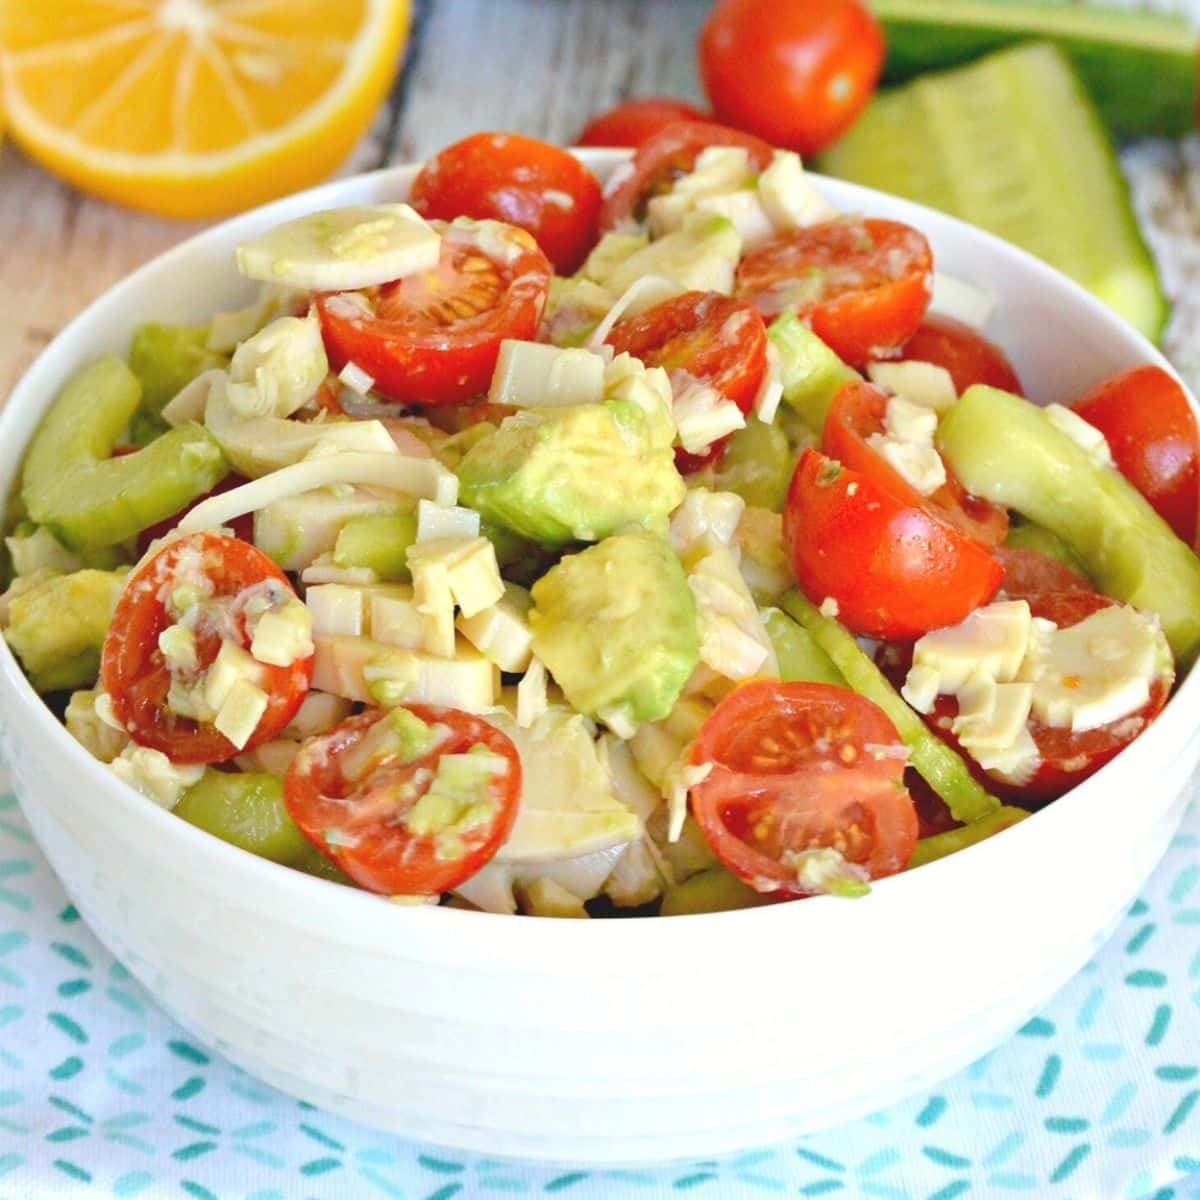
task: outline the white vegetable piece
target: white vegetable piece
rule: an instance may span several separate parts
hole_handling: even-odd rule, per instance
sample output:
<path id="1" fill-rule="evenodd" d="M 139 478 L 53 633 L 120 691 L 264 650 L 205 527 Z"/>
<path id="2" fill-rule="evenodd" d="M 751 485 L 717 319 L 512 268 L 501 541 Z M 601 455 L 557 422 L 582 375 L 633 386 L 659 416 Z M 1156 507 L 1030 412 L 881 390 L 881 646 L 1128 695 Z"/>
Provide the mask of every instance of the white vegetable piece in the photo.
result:
<path id="1" fill-rule="evenodd" d="M 374 378 L 352 361 L 348 361 L 338 374 L 338 380 L 358 396 L 367 396 L 375 382 Z"/>
<path id="2" fill-rule="evenodd" d="M 996 294 L 978 288 L 955 277 L 934 271 L 929 312 L 958 320 L 978 330 L 984 329 L 997 304 Z"/>
<path id="3" fill-rule="evenodd" d="M 259 686 L 265 681 L 265 673 L 262 665 L 245 650 L 234 642 L 226 640 L 222 642 L 220 650 L 205 674 L 203 681 L 203 700 L 211 712 L 218 713 L 238 682 L 245 682 Z"/>
<path id="4" fill-rule="evenodd" d="M 161 415 L 166 423 L 174 427 L 192 421 L 203 422 L 206 407 L 211 390 L 219 381 L 223 388 L 228 382 L 228 372 L 218 368 L 212 368 L 201 373 L 186 384 L 162 409 Z"/>
<path id="5" fill-rule="evenodd" d="M 1110 447 L 1104 434 L 1068 407 L 1054 403 L 1044 406 L 1043 412 L 1053 425 L 1084 451 L 1092 463 L 1098 466 L 1115 466 Z"/>
<path id="6" fill-rule="evenodd" d="M 456 604 L 464 616 L 471 617 L 500 600 L 504 592 L 493 543 L 486 538 L 478 536 L 447 538 L 418 542 L 408 548 L 406 558 L 416 586 L 418 573 L 431 563 L 439 564 L 445 570 L 446 582 Z"/>
<path id="7" fill-rule="evenodd" d="M 177 527 L 180 532 L 192 532 L 227 525 L 238 516 L 255 511 L 277 500 L 334 484 L 370 485 L 387 488 L 451 505 L 457 501 L 457 477 L 433 459 L 414 458 L 399 454 L 346 452 L 338 451 L 320 457 L 307 459 L 202 502 L 182 519 Z"/>
<path id="8" fill-rule="evenodd" d="M 441 236 L 407 204 L 383 204 L 371 206 L 350 206 L 313 213 L 283 224 L 239 247 L 236 253 L 237 268 L 248 277 L 306 290 L 349 291 L 385 283 L 438 265 Z"/>
<path id="9" fill-rule="evenodd" d="M 924 406 L 941 413 L 952 406 L 958 398 L 951 375 L 945 368 L 931 363 L 919 361 L 891 362 L 871 362 L 866 370 L 872 382 L 917 405 Z"/>
<path id="10" fill-rule="evenodd" d="M 688 216 L 698 210 L 702 201 L 709 198 L 723 197 L 744 188 L 752 198 L 755 194 L 749 187 L 752 180 L 752 169 L 748 153 L 744 148 L 732 146 L 712 146 L 704 149 L 696 159 L 692 171 L 677 180 L 669 192 L 651 198 L 647 206 L 647 217 L 651 232 L 655 238 L 678 231 Z"/>
<path id="11" fill-rule="evenodd" d="M 366 588 L 367 606 L 367 627 L 363 630 L 376 640 L 387 644 L 415 650 L 421 649 L 424 644 L 425 625 L 412 588 L 401 585 Z"/>
<path id="12" fill-rule="evenodd" d="M 595 329 L 588 336 L 585 343 L 588 348 L 597 349 L 604 346 L 611 331 L 620 320 L 633 317 L 682 293 L 685 289 L 676 281 L 660 275 L 645 275 L 632 282 L 605 312 Z"/>
<path id="13" fill-rule="evenodd" d="M 725 544 L 732 542 L 746 507 L 742 496 L 731 492 L 715 492 L 705 488 L 693 488 L 688 491 L 680 505 L 671 515 L 668 536 L 671 545 L 678 555 L 686 556 L 708 535 Z"/>
<path id="14" fill-rule="evenodd" d="M 501 863 L 539 863 L 580 856 L 627 843 L 641 835 L 642 827 L 637 815 L 615 796 L 610 777 L 584 718 L 559 705 L 549 707 L 528 727 L 520 725 L 503 708 L 487 714 L 487 720 L 509 736 L 520 754 L 523 778 L 520 808 L 510 836 L 497 852 L 494 860 Z"/>
<path id="15" fill-rule="evenodd" d="M 157 750 L 129 743 L 110 764 L 112 771 L 122 780 L 163 808 L 170 810 L 177 805 L 185 790 L 199 781 L 204 771 L 202 764 L 175 766 L 165 754 Z"/>
<path id="16" fill-rule="evenodd" d="M 504 339 L 492 378 L 488 398 L 491 403 L 523 408 L 540 408 L 599 403 L 603 399 L 605 361 L 599 354 L 585 348 L 561 348 L 536 342 Z"/>
<path id="17" fill-rule="evenodd" d="M 929 495 L 945 484 L 947 476 L 944 464 L 934 445 L 934 437 L 937 426 L 937 414 L 933 409 L 911 402 L 900 396 L 894 396 L 888 402 L 885 414 L 884 433 L 873 433 L 866 440 L 912 487 L 923 495 Z"/>
<path id="18" fill-rule="evenodd" d="M 446 563 L 437 557 L 432 556 L 422 559 L 408 559 L 413 582 L 413 597 L 415 610 L 418 616 L 422 648 L 429 654 L 444 658 L 453 658 L 456 646 L 454 597 L 450 584 L 449 571 Z"/>
<path id="19" fill-rule="evenodd" d="M 673 413 L 680 444 L 690 454 L 704 454 L 715 441 L 745 427 L 745 417 L 737 406 L 712 387 L 693 378 L 677 381 Z"/>
<path id="20" fill-rule="evenodd" d="M 768 341 L 766 353 L 767 369 L 753 403 L 753 411 L 758 420 L 767 425 L 774 424 L 783 396 L 782 366 L 779 353 L 773 342 Z"/>
<path id="21" fill-rule="evenodd" d="M 478 536 L 480 531 L 480 515 L 473 510 L 457 506 L 440 506 L 422 498 L 417 504 L 417 542 L 426 542 L 449 538 L 473 538 Z"/>
<path id="22" fill-rule="evenodd" d="M 272 322 L 237 348 L 230 363 L 227 395 L 234 412 L 241 418 L 270 416 L 287 418 L 314 396 L 325 380 L 329 369 L 318 317 L 313 311 L 304 317 L 281 317 Z"/>
<path id="23" fill-rule="evenodd" d="M 251 656 L 259 662 L 275 666 L 286 667 L 311 654 L 313 647 L 312 641 L 313 623 L 309 610 L 297 598 L 288 598 L 284 603 L 263 613 L 253 628 Z"/>
<path id="24" fill-rule="evenodd" d="M 101 762 L 110 763 L 129 743 L 130 739 L 123 729 L 115 728 L 100 718 L 96 710 L 96 698 L 104 693 L 91 690 L 82 690 L 72 693 L 65 711 L 64 722 L 68 732 L 96 758 Z"/>
<path id="25" fill-rule="evenodd" d="M 530 593 L 520 586 L 505 582 L 503 596 L 493 604 L 470 617 L 460 616 L 457 622 L 458 631 L 487 658 L 504 671 L 512 673 L 523 672 L 529 667 L 532 650 L 532 632 L 527 616 L 532 605 Z"/>
<path id="26" fill-rule="evenodd" d="M 83 560 L 60 543 L 48 527 L 39 526 L 33 533 L 25 536 L 15 534 L 4 539 L 11 559 L 13 574 L 18 577 L 27 576 L 41 569 L 48 569 L 56 572 L 69 573 L 83 569 Z"/>
<path id="27" fill-rule="evenodd" d="M 516 721 L 521 728 L 530 728 L 547 711 L 548 674 L 544 665 L 536 656 L 532 656 L 529 664 L 516 690 L 517 694 Z"/>
<path id="28" fill-rule="evenodd" d="M 774 228 L 780 232 L 828 220 L 836 216 L 837 212 L 815 189 L 805 174 L 800 156 L 794 152 L 776 150 L 771 163 L 759 176 L 757 192 L 759 200 Z"/>
<path id="29" fill-rule="evenodd" d="M 268 693 L 243 677 L 235 682 L 214 718 L 213 724 L 217 731 L 221 733 L 239 750 L 243 749 L 257 727 L 269 703 Z"/>
<path id="30" fill-rule="evenodd" d="M 961 624 L 929 632 L 916 642 L 913 653 L 913 668 L 926 668 L 937 675 L 936 693 L 956 694 L 973 674 L 985 672 L 1000 683 L 1016 680 L 1028 646 L 1033 619 L 1026 600 L 994 602 L 974 611 Z"/>
<path id="31" fill-rule="evenodd" d="M 464 641 L 457 646 L 453 659 L 387 645 L 368 638 L 316 635 L 312 686 L 355 702 L 394 705 L 404 702 L 438 704 L 480 714 L 495 705 L 497 686 L 497 669 Z"/>
<path id="32" fill-rule="evenodd" d="M 282 737 L 298 741 L 327 731 L 347 717 L 351 711 L 351 704 L 341 697 L 310 688 L 296 713 L 283 731 Z"/>
<path id="33" fill-rule="evenodd" d="M 207 348 L 218 353 L 232 353 L 238 345 L 250 337 L 276 316 L 295 311 L 308 304 L 307 289 L 300 291 L 270 283 L 260 285 L 258 296 L 249 305 L 237 310 L 215 313 L 210 322 Z"/>

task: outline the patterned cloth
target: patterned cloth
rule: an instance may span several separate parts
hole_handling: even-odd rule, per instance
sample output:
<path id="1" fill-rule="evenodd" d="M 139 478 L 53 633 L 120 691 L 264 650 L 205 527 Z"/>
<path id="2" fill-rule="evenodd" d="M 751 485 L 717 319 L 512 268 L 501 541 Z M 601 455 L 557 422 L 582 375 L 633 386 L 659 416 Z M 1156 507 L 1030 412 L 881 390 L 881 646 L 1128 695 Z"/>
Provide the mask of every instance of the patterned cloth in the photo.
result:
<path id="1" fill-rule="evenodd" d="M 1093 962 L 1011 1041 L 932 1092 L 834 1131 L 788 1145 L 682 1167 L 628 1171 L 563 1170 L 478 1158 L 379 1134 L 265 1088 L 183 1035 L 87 930 L 37 849 L 13 797 L 0 790 L 0 1198 L 38 1200 L 44 1197 L 178 1197 L 182 1200 L 319 1200 L 376 1196 L 420 1200 L 560 1193 L 575 1200 L 666 1197 L 688 1192 L 723 1200 L 789 1195 L 912 1200 L 1030 1196 L 1074 1200 L 1200 1200 L 1200 805 L 1194 805 L 1164 862 L 1114 937 Z"/>

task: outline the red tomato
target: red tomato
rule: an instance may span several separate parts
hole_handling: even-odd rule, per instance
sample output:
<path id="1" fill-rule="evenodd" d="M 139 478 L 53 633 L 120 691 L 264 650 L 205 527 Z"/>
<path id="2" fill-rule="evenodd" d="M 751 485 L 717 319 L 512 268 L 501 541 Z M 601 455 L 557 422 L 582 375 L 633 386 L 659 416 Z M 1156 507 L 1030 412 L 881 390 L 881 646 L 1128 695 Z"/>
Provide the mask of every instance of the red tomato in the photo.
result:
<path id="1" fill-rule="evenodd" d="M 179 716 L 167 708 L 167 695 L 174 678 L 186 684 L 196 683 L 217 656 L 224 639 L 248 649 L 251 639 L 246 626 L 248 602 L 268 595 L 279 600 L 296 596 L 287 578 L 268 557 L 248 542 L 204 531 L 179 538 L 156 553 L 130 577 L 118 601 L 102 651 L 100 677 L 116 716 L 136 743 L 159 750 L 178 763 L 219 763 L 242 752 L 210 724 Z M 158 637 L 174 620 L 164 601 L 179 583 L 194 584 L 206 580 L 212 591 L 204 600 L 196 633 L 198 668 L 172 675 L 158 646 Z M 249 750 L 273 738 L 291 720 L 308 690 L 313 665 L 312 654 L 285 667 L 261 664 L 261 684 L 269 698 L 265 712 L 244 749 Z"/>
<path id="2" fill-rule="evenodd" d="M 389 713 L 371 709 L 351 717 L 331 731 L 306 740 L 284 778 L 284 800 L 292 819 L 317 849 L 364 889 L 391 895 L 435 895 L 459 885 L 489 861 L 506 839 L 515 821 L 522 784 L 521 758 L 509 737 L 480 718 L 455 709 L 410 705 L 407 710 L 440 732 L 440 739 L 425 753 L 409 761 L 384 748 L 372 754 L 368 738 Z M 481 818 L 447 837 L 432 833 L 413 833 L 403 819 L 429 789 L 441 757 L 463 754 L 481 745 L 504 761 L 479 803 Z"/>
<path id="3" fill-rule="evenodd" d="M 1116 375 L 1073 404 L 1073 410 L 1106 435 L 1117 468 L 1149 502 L 1182 540 L 1195 546 L 1200 505 L 1200 438 L 1195 417 L 1180 383 L 1158 367 L 1146 366 Z"/>
<path id="4" fill-rule="evenodd" d="M 585 126 L 576 139 L 576 145 L 586 146 L 638 148 L 665 127 L 682 121 L 711 122 L 711 117 L 685 102 L 665 97 L 648 97 L 624 102 L 592 118 Z"/>
<path id="5" fill-rule="evenodd" d="M 503 339 L 533 340 L 550 290 L 551 266 L 528 233 L 510 226 L 487 226 L 487 235 L 478 227 L 451 225 L 444 229 L 439 266 L 363 292 L 370 309 L 364 312 L 339 295 L 319 296 L 316 301 L 326 347 L 335 370 L 352 360 L 374 379 L 376 390 L 393 400 L 407 404 L 430 405 L 468 401 L 488 389 Z"/>
<path id="6" fill-rule="evenodd" d="M 1031 715 L 1028 728 L 1042 760 L 1032 778 L 1020 786 L 1004 781 L 980 769 L 951 732 L 951 724 L 959 709 L 954 696 L 939 696 L 926 720 L 933 732 L 961 753 L 992 792 L 1023 805 L 1045 803 L 1058 797 L 1093 774 L 1129 744 L 1156 718 L 1169 697 L 1172 679 L 1158 678 L 1151 686 L 1149 701 L 1134 714 L 1096 729 L 1076 733 L 1067 728 L 1049 727 Z M 1116 601 L 1097 592 L 1077 589 L 1062 591 L 1042 591 L 1026 596 L 1033 615 L 1053 621 L 1061 628 L 1071 627 L 1099 610 L 1116 605 Z M 881 668 L 897 686 L 902 685 L 912 660 L 910 647 L 881 647 L 877 659 Z"/>
<path id="7" fill-rule="evenodd" d="M 602 193 L 597 179 L 574 156 L 559 147 L 521 135 L 506 133 L 478 133 L 446 147 L 424 165 L 412 185 L 410 203 L 426 218 L 450 221 L 462 216 L 502 221 L 530 232 L 559 273 L 570 274 L 579 267 L 596 240 Z"/>
<path id="8" fill-rule="evenodd" d="M 806 155 L 818 152 L 835 140 L 855 119 L 870 99 L 883 65 L 885 49 L 881 27 L 861 0 L 718 0 L 702 29 L 699 47 L 701 75 L 718 119 Z"/>
<path id="9" fill-rule="evenodd" d="M 932 253 L 924 235 L 907 225 L 880 219 L 838 218 L 782 234 L 744 256 L 737 270 L 736 294 L 752 302 L 768 319 L 791 310 L 806 320 L 814 332 L 848 364 L 862 368 L 869 360 L 893 356 L 915 334 L 931 296 Z"/>
<path id="10" fill-rule="evenodd" d="M 1003 569 L 988 549 L 924 506 L 884 489 L 874 480 L 810 449 L 803 453 L 791 483 L 783 516 L 784 538 L 797 580 L 807 596 L 818 605 L 828 598 L 837 602 L 839 619 L 857 634 L 899 641 L 913 640 L 932 629 L 955 624 L 993 597 L 1000 585 Z"/>
<path id="11" fill-rule="evenodd" d="M 907 751 L 888 717 L 872 702 L 845 688 L 813 683 L 786 683 L 763 679 L 739 686 L 721 701 L 701 729 L 693 749 L 693 763 L 713 765 L 707 777 L 690 791 L 693 812 L 714 853 L 730 870 L 759 892 L 796 896 L 813 893 L 799 881 L 793 855 L 824 848 L 836 849 L 869 879 L 897 873 L 907 865 L 917 839 L 917 815 L 902 782 Z"/>
<path id="12" fill-rule="evenodd" d="M 696 379 L 716 389 L 746 413 L 750 411 L 767 369 L 767 330 L 758 312 L 746 304 L 714 292 L 687 292 L 615 325 L 606 341 L 617 353 L 628 352 L 650 366 L 663 366 L 678 385 L 681 376 Z M 677 450 L 677 463 L 682 472 L 692 471 L 720 457 L 724 444 L 722 440 L 701 456 Z"/>
<path id="13" fill-rule="evenodd" d="M 769 144 L 753 136 L 715 124 L 682 121 L 666 126 L 640 145 L 629 165 L 618 170 L 606 186 L 600 221 L 601 231 L 608 231 L 629 221 L 641 221 L 645 215 L 646 204 L 651 197 L 668 192 L 678 179 L 691 172 L 700 153 L 710 146 L 740 146 L 748 151 L 752 168 L 762 170 L 771 163 L 774 151 Z"/>
<path id="14" fill-rule="evenodd" d="M 1089 580 L 1071 567 L 1050 555 L 1029 548 L 1001 546 L 994 551 L 1004 571 L 1001 588 L 1011 599 L 1029 599 L 1043 592 L 1077 590 L 1087 592 L 1095 591 Z"/>
<path id="15" fill-rule="evenodd" d="M 136 550 L 139 558 L 144 555 L 154 541 L 167 535 L 191 510 L 204 501 L 215 495 L 227 492 L 250 481 L 235 473 L 231 473 L 209 492 L 199 496 L 174 515 L 144 530 L 137 535 Z M 229 524 L 237 538 L 247 542 L 253 542 L 253 513 L 247 513 L 233 519 Z"/>
<path id="16" fill-rule="evenodd" d="M 927 497 L 919 494 L 866 440 L 873 434 L 883 432 L 888 397 L 878 389 L 862 381 L 852 381 L 843 385 L 834 397 L 825 422 L 822 449 L 827 456 L 854 470 L 867 475 L 892 495 L 934 512 L 962 532 L 990 546 L 1000 545 L 1007 533 L 1009 522 L 1006 510 L 969 494 L 947 467 L 947 483 Z"/>
<path id="17" fill-rule="evenodd" d="M 959 395 L 974 384 L 982 384 L 1020 395 L 1024 394 L 1017 374 L 1002 350 L 967 324 L 945 316 L 930 314 L 923 321 L 900 355 L 901 360 L 929 362 L 942 367 L 949 372 Z"/>

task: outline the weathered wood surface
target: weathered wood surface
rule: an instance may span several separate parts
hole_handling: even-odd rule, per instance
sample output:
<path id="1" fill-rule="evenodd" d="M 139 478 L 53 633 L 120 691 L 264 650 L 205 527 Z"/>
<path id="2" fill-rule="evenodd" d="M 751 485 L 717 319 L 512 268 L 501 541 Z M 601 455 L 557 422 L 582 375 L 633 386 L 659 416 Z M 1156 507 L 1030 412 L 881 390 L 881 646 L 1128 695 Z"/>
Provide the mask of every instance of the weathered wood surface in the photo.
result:
<path id="1" fill-rule="evenodd" d="M 482 128 L 510 128 L 565 143 L 571 139 L 588 115 L 626 96 L 658 92 L 700 99 L 694 64 L 695 37 L 710 0 L 416 0 L 416 17 L 405 70 L 387 106 L 345 170 L 358 170 L 417 158 L 470 131 Z M 4 397 L 38 351 L 88 301 L 145 261 L 203 226 L 140 216 L 85 197 L 50 178 L 6 143 L 0 155 L 0 398 Z M 1181 143 L 1149 143 L 1127 149 L 1124 159 L 1144 223 L 1177 310 L 1167 337 L 1167 351 L 1195 385 L 1200 385 L 1200 139 Z M 1155 7 L 1191 10 L 1200 18 L 1200 0 L 1152 0 Z"/>

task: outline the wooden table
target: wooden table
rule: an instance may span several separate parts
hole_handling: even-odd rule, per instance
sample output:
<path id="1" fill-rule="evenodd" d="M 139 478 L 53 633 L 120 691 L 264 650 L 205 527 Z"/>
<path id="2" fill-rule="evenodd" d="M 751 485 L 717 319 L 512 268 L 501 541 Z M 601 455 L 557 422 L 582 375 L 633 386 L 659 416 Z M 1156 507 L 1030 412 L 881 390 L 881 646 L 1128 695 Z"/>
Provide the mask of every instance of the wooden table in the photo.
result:
<path id="1" fill-rule="evenodd" d="M 483 128 L 510 129 L 568 143 L 588 115 L 626 96 L 662 93 L 700 100 L 694 62 L 695 37 L 711 0 L 415 0 L 415 20 L 405 65 L 387 106 L 344 170 L 349 172 L 419 158 L 466 133 Z M 0 326 L 0 397 L 4 397 L 33 357 L 80 308 L 130 270 L 203 226 L 144 217 L 84 196 L 49 177 L 7 142 L 0 154 L 0 288 L 5 314 Z M 1166 349 L 1195 386 L 1200 381 L 1200 181 L 1200 140 L 1182 143 L 1150 143 L 1128 149 L 1124 157 L 1144 225 L 1160 261 L 1176 310 Z M 1200 15 L 1200 0 L 1158 0 L 1160 7 L 1185 7 Z"/>

